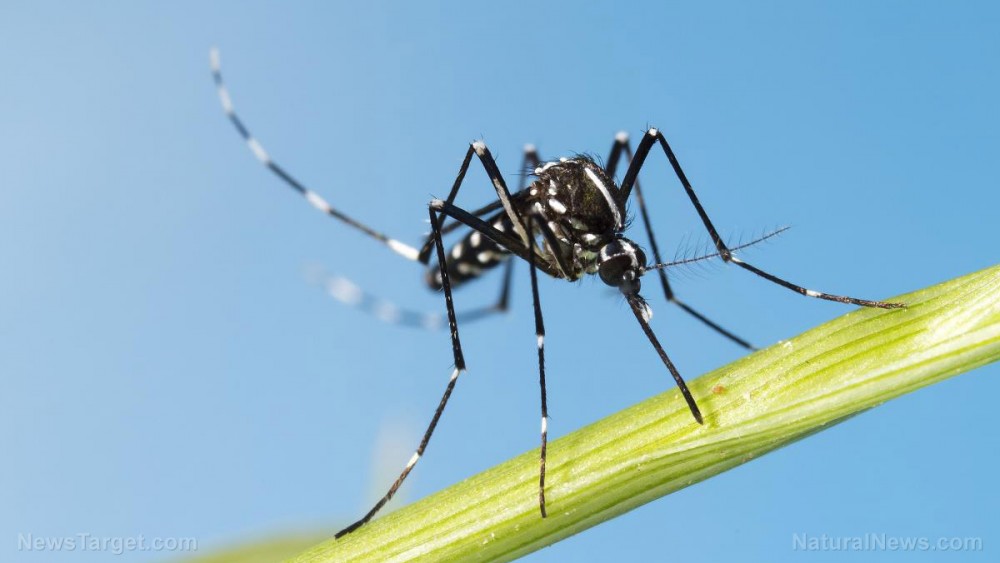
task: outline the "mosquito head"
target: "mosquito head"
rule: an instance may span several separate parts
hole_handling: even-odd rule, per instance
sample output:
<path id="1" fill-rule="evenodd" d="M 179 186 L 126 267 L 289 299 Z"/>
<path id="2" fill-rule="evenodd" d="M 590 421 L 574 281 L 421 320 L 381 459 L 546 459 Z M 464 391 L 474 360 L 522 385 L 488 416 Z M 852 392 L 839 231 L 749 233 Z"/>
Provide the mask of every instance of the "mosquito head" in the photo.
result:
<path id="1" fill-rule="evenodd" d="M 624 295 L 629 296 L 637 295 L 641 286 L 639 278 L 644 272 L 646 258 L 642 250 L 633 242 L 623 237 L 618 237 L 601 248 L 598 257 L 598 272 L 602 280 L 607 284 L 613 287 L 617 287 Z"/>

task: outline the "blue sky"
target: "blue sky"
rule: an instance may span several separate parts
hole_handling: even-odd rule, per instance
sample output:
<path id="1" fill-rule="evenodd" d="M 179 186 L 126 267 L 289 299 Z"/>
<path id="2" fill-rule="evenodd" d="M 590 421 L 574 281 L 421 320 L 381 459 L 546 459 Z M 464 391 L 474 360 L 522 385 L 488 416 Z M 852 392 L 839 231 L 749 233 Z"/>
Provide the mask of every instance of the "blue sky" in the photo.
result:
<path id="1" fill-rule="evenodd" d="M 441 298 L 422 287 L 422 270 L 309 209 L 256 163 L 221 114 L 208 71 L 208 48 L 219 46 L 235 104 L 274 158 L 336 205 L 410 243 L 426 231 L 426 201 L 446 194 L 469 141 L 485 138 L 509 178 L 517 172 L 521 145 L 531 141 L 548 157 L 607 150 L 617 130 L 663 129 L 717 226 L 732 237 L 788 223 L 793 230 L 750 254 L 760 266 L 812 288 L 870 298 L 886 298 L 995 264 L 1000 48 L 998 9 L 987 3 L 898 2 L 658 4 L 609 4 L 203 3 L 135 4 L 9 3 L 0 9 L 0 257 L 5 265 L 0 281 L 0 441 L 9 461 L 0 467 L 0 528 L 6 561 L 106 561 L 106 552 L 17 552 L 17 536 L 197 537 L 202 550 L 273 533 L 335 529 L 365 511 L 410 455 L 450 372 L 448 335 L 393 327 L 331 300 L 308 277 L 315 268 L 347 275 L 372 292 L 419 310 L 440 311 Z M 863 560 L 943 560 L 930 553 L 805 553 L 792 551 L 792 535 L 982 536 L 985 550 L 961 558 L 992 561 L 998 544 L 995 434 L 1000 367 L 990 366 L 898 400 L 726 474 L 672 495 L 530 557 L 529 561 L 632 559 L 816 561 Z M 462 328 L 470 372 L 461 382 L 429 450 L 401 494 L 411 501 L 537 445 L 537 382 L 527 269 L 519 269 L 512 314 Z M 540 283 L 548 333 L 550 431 L 556 437 L 672 386 L 621 300 L 592 279 L 576 285 L 546 279 Z M 848 311 L 848 307 L 803 298 L 722 265 L 674 276 L 679 295 L 740 335 L 764 346 Z M 656 314 L 653 326 L 683 373 L 692 378 L 743 353 L 647 291 Z M 668 255 L 707 240 L 664 160 L 654 156 L 643 176 L 657 232 Z M 478 282 L 455 295 L 460 307 L 492 300 L 500 280 Z M 464 203 L 473 207 L 489 200 L 485 175 L 473 168 Z M 129 553 L 129 561 L 161 560 L 164 553 Z"/>

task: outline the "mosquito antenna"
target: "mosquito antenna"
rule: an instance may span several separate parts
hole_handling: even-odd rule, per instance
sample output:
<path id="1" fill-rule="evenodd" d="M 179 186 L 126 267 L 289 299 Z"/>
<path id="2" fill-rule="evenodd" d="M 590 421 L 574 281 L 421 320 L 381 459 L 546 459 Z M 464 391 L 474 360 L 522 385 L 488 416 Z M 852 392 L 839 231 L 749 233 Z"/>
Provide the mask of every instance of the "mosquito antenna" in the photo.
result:
<path id="1" fill-rule="evenodd" d="M 721 256 L 719 252 L 715 252 L 694 257 L 677 260 L 670 262 L 649 265 L 644 268 L 643 272 L 663 269 L 676 266 L 701 262 Z M 755 245 L 777 236 L 788 230 L 790 227 L 784 226 L 765 234 L 750 241 L 730 248 L 730 251 L 735 252 Z"/>

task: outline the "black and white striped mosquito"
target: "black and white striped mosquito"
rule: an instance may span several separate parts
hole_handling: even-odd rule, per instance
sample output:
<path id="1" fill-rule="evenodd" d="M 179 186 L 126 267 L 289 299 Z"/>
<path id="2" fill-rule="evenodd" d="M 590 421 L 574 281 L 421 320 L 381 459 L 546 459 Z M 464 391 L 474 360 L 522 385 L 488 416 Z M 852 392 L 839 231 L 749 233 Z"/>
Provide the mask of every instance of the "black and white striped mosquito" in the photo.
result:
<path id="1" fill-rule="evenodd" d="M 532 145 L 525 148 L 523 170 L 531 170 L 536 178 L 526 187 L 523 174 L 519 188 L 511 193 L 486 144 L 481 141 L 470 143 L 447 198 L 430 201 L 428 208 L 431 231 L 420 248 L 409 246 L 351 218 L 296 180 L 270 157 L 236 114 L 222 78 L 218 51 L 211 51 L 211 68 L 223 109 L 256 158 L 318 210 L 375 239 L 400 256 L 429 266 L 425 281 L 433 290 L 443 290 L 455 365 L 441 399 L 417 449 L 386 494 L 361 519 L 336 534 L 339 538 L 365 524 L 391 499 L 425 451 L 461 373 L 466 369 L 451 290 L 505 263 L 502 286 L 497 304 L 473 312 L 474 317 L 507 310 L 514 255 L 529 265 L 537 343 L 538 367 L 541 401 L 541 437 L 538 499 L 541 516 L 546 517 L 545 474 L 548 420 L 545 378 L 545 333 L 536 272 L 572 282 L 595 273 L 605 284 L 620 290 L 642 330 L 678 386 L 696 422 L 704 423 L 699 407 L 683 379 L 650 327 L 651 310 L 640 293 L 642 275 L 656 270 L 666 300 L 741 347 L 755 349 L 748 342 L 725 329 L 679 299 L 672 290 L 664 270 L 680 262 L 663 262 L 637 177 L 652 147 L 659 145 L 713 242 L 716 252 L 681 262 L 718 258 L 802 295 L 848 304 L 887 309 L 902 308 L 903 304 L 854 298 L 811 290 L 780 278 L 739 259 L 734 252 L 780 233 L 780 229 L 741 246 L 727 247 L 697 197 L 668 142 L 658 129 L 648 128 L 633 153 L 627 133 L 617 134 L 604 168 L 585 155 L 543 163 Z M 480 161 L 494 187 L 497 200 L 471 212 L 454 204 L 474 156 Z M 627 226 L 626 205 L 633 192 L 655 262 L 649 265 L 640 246 L 624 235 Z M 469 232 L 446 252 L 442 236 L 461 227 Z M 624 157 L 629 166 L 620 184 L 614 182 L 617 164 Z M 340 288 L 341 292 L 356 293 L 356 288 Z M 430 266 L 431 255 L 436 253 L 436 264 Z M 449 217 L 453 221 L 445 224 L 441 217 Z"/>

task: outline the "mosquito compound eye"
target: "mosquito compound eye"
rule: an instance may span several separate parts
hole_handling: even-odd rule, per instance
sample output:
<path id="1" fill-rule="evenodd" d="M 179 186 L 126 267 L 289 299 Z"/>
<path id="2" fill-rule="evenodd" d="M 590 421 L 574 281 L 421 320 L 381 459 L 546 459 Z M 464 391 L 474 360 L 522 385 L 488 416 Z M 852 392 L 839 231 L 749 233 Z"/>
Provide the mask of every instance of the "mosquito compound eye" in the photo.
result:
<path id="1" fill-rule="evenodd" d="M 638 248 L 635 248 L 635 252 L 637 265 L 637 278 L 642 272 L 641 268 L 644 268 L 647 263 L 646 260 L 646 256 L 642 250 Z"/>
<path id="2" fill-rule="evenodd" d="M 637 288 L 638 278 L 641 274 L 641 269 L 645 263 L 645 255 L 639 248 L 629 241 L 623 239 L 610 242 L 601 249 L 598 270 L 599 275 L 606 284 L 615 287 L 621 287 L 627 284 Z"/>
<path id="3" fill-rule="evenodd" d="M 601 262 L 598 268 L 598 273 L 603 282 L 613 287 L 617 287 L 621 288 L 627 286 L 638 289 L 640 272 L 635 265 L 635 257 L 628 254 L 621 254 Z"/>
<path id="4" fill-rule="evenodd" d="M 603 282 L 611 286 L 616 287 L 620 285 L 625 281 L 623 276 L 631 262 L 627 256 L 623 255 L 612 258 L 601 263 L 598 270 L 599 275 Z"/>

